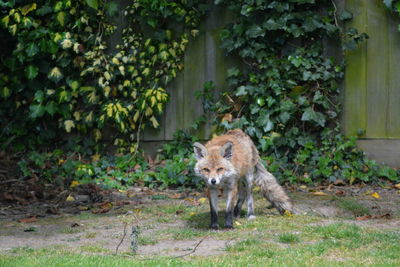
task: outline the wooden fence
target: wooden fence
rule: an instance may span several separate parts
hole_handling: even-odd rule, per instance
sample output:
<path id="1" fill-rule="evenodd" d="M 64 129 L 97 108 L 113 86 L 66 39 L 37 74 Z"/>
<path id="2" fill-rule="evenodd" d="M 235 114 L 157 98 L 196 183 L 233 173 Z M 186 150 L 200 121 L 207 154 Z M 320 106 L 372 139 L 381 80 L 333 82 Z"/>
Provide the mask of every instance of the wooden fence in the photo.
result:
<path id="1" fill-rule="evenodd" d="M 200 27 L 200 33 L 195 40 L 189 42 L 184 59 L 184 69 L 167 88 L 170 98 L 160 122 L 160 128 L 156 129 L 145 129 L 141 140 L 149 142 L 153 141 L 157 142 L 162 141 L 172 140 L 174 133 L 179 129 L 187 128 L 194 123 L 197 118 L 203 114 L 202 100 L 195 97 L 196 91 L 203 90 L 205 82 L 212 81 L 218 90 L 226 87 L 227 69 L 233 65 L 233 60 L 225 55 L 220 46 L 219 32 L 230 19 L 229 13 L 224 7 L 213 6 Z M 196 133 L 199 138 L 204 139 L 208 138 L 211 133 L 209 125 L 205 125 L 199 129 Z"/>
<path id="2" fill-rule="evenodd" d="M 346 65 L 344 104 L 344 130 L 347 135 L 360 135 L 364 138 L 392 139 L 400 137 L 400 33 L 398 29 L 400 22 L 398 15 L 392 14 L 384 7 L 382 0 L 346 0 L 346 8 L 355 16 L 349 25 L 369 35 L 369 39 L 361 44 L 360 48 L 348 53 L 346 57 Z"/>

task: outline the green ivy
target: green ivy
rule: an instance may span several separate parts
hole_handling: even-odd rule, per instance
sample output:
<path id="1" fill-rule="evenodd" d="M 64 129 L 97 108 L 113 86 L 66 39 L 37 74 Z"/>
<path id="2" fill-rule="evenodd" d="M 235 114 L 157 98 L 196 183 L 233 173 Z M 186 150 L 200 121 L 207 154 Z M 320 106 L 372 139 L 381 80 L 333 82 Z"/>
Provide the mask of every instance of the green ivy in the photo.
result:
<path id="1" fill-rule="evenodd" d="M 105 132 L 114 134 L 107 136 L 117 146 L 128 148 L 131 153 L 137 148 L 135 133 L 147 126 L 158 128 L 158 117 L 163 111 L 168 98 L 166 86 L 183 67 L 183 56 L 189 40 L 197 35 L 200 18 L 204 13 L 205 7 L 201 0 L 174 1 L 158 0 L 131 0 L 126 8 L 121 6 L 115 1 L 89 0 L 72 1 L 68 0 L 35 1 L 29 0 L 19 1 L 0 1 L 0 36 L 2 40 L 2 51 L 0 51 L 0 139 L 4 146 L 18 150 L 37 145 L 60 141 L 59 137 L 67 133 L 74 133 L 83 139 L 102 140 Z M 114 47 L 107 47 L 111 39 L 118 35 L 118 31 L 122 38 L 121 43 Z M 126 23 L 120 30 L 115 24 L 116 17 L 120 12 Z"/>
<path id="2" fill-rule="evenodd" d="M 388 167 L 381 167 L 364 157 L 363 153 L 356 149 L 355 139 L 345 139 L 340 132 L 340 84 L 343 78 L 343 64 L 334 58 L 327 56 L 329 52 L 326 45 L 328 41 L 342 44 L 343 49 L 353 49 L 368 36 L 353 29 L 343 31 L 339 24 L 346 20 L 351 19 L 352 15 L 346 11 L 339 14 L 333 1 L 296 0 L 284 1 L 260 1 L 254 0 L 226 1 L 215 1 L 228 6 L 234 17 L 233 22 L 221 31 L 222 47 L 230 56 L 238 56 L 242 61 L 244 68 L 231 68 L 228 72 L 228 82 L 231 90 L 223 94 L 213 106 L 213 110 L 217 115 L 217 123 L 221 129 L 243 128 L 256 142 L 263 155 L 267 155 L 271 170 L 283 181 L 298 182 L 334 181 L 341 179 L 350 183 L 363 181 L 367 182 L 379 177 L 387 178 L 394 181 L 399 180 L 399 173 Z"/>

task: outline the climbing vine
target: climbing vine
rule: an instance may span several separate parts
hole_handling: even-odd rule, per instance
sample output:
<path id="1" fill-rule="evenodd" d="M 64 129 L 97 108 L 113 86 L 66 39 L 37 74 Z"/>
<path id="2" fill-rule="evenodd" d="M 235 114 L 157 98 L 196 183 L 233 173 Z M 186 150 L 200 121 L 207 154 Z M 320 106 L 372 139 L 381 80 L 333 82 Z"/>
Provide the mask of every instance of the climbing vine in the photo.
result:
<path id="1" fill-rule="evenodd" d="M 344 66 L 342 62 L 329 54 L 340 53 L 340 49 L 355 49 L 360 42 L 369 37 L 364 33 L 358 33 L 356 29 L 343 30 L 340 23 L 351 18 L 351 13 L 344 11 L 340 13 L 333 1 L 300 0 L 280 1 L 261 1 L 253 0 L 227 1 L 221 0 L 216 3 L 229 7 L 235 19 L 221 32 L 222 46 L 229 55 L 238 56 L 243 64 L 244 68 L 231 68 L 228 72 L 228 81 L 231 90 L 224 93 L 220 100 L 210 106 L 217 115 L 217 122 L 222 129 L 242 128 L 255 139 L 262 154 L 267 155 L 271 171 L 275 172 L 281 179 L 292 182 L 336 181 L 340 179 L 350 183 L 358 181 L 369 181 L 379 176 L 398 181 L 398 172 L 388 167 L 381 167 L 364 157 L 362 152 L 356 149 L 355 139 L 346 139 L 340 132 L 340 106 L 339 95 Z M 337 42 L 336 50 L 326 44 Z"/>
<path id="2" fill-rule="evenodd" d="M 129 148 L 131 152 L 136 149 L 135 134 L 146 126 L 159 127 L 158 115 L 162 113 L 168 98 L 166 86 L 183 67 L 182 59 L 189 40 L 198 34 L 198 23 L 206 7 L 200 1 L 132 0 L 127 7 L 122 7 L 113 1 L 90 0 L 72 1 L 68 0 L 56 1 L 0 1 L 1 11 L 1 28 L 0 36 L 4 42 L 4 50 L 0 52 L 0 122 L 1 128 L 0 139 L 4 144 L 18 150 L 23 149 L 26 144 L 34 145 L 56 140 L 61 132 L 78 133 L 79 140 L 90 139 L 97 141 L 103 138 L 105 130 L 111 133 L 111 139 L 117 146 Z M 114 38 L 123 39 L 114 48 L 109 45 Z M 117 26 L 116 21 L 118 15 L 123 18 L 125 25 Z"/>

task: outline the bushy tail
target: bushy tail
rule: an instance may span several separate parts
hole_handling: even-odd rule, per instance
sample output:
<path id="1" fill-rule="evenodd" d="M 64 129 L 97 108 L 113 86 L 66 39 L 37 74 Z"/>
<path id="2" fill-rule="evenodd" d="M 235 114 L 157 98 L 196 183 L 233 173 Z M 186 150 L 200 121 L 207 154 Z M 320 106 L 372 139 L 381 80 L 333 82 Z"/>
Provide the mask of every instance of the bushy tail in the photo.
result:
<path id="1" fill-rule="evenodd" d="M 277 182 L 275 177 L 270 173 L 266 169 L 262 163 L 259 159 L 255 167 L 256 168 L 255 175 L 255 182 L 260 188 L 264 196 L 280 213 L 282 215 L 287 211 L 293 214 L 293 206 L 290 199 L 287 195 L 284 190 Z"/>

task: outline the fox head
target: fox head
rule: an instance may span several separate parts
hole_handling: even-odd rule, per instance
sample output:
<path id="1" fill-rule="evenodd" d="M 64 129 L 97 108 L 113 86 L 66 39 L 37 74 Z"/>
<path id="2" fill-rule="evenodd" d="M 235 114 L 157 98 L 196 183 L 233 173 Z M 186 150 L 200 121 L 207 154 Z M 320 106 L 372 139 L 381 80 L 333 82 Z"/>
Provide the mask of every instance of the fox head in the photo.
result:
<path id="1" fill-rule="evenodd" d="M 197 162 L 194 169 L 197 176 L 202 177 L 208 186 L 216 186 L 220 184 L 224 179 L 236 174 L 235 169 L 231 161 L 232 157 L 233 144 L 230 142 L 225 143 L 223 146 L 218 146 L 212 147 L 208 149 L 203 145 L 197 142 L 193 144 L 194 148 L 194 152 Z"/>

